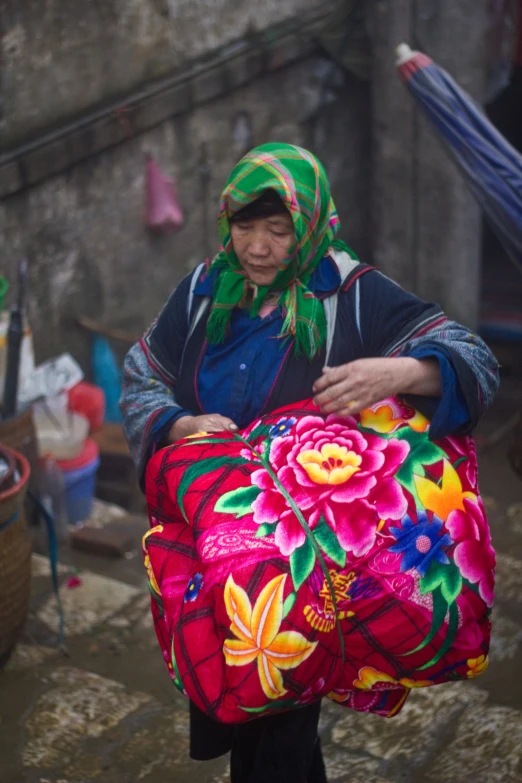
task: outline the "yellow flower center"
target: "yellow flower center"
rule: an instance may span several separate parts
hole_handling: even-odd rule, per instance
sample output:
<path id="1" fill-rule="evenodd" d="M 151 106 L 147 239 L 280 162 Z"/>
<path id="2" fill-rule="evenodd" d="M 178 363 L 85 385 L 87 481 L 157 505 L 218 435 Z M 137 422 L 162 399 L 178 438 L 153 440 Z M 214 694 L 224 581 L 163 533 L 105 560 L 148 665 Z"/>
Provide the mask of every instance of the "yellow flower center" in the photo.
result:
<path id="1" fill-rule="evenodd" d="M 322 445 L 321 450 L 316 449 L 303 451 L 297 457 L 297 461 L 304 469 L 311 480 L 315 483 L 336 485 L 344 483 L 355 473 L 359 471 L 362 460 L 360 456 L 344 447 L 334 443 Z"/>

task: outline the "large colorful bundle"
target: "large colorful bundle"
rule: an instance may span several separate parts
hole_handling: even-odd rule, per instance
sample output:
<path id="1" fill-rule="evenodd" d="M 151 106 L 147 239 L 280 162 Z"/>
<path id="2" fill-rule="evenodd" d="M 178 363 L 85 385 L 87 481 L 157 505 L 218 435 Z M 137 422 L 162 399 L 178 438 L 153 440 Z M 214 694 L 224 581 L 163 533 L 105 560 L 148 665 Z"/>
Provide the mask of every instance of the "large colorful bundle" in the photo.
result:
<path id="1" fill-rule="evenodd" d="M 470 437 L 449 437 L 436 443 L 429 440 L 427 419 L 394 397 L 356 416 L 322 416 L 310 400 L 262 417 L 240 434 L 197 435 L 155 454 L 147 470 L 147 497 L 152 528 L 144 538 L 145 563 L 148 570 L 155 627 L 174 684 L 210 716 L 223 722 L 242 722 L 260 714 L 294 708 L 325 695 L 352 709 L 393 716 L 401 709 L 411 689 L 475 676 L 487 668 L 495 557 L 478 488 L 475 448 Z"/>

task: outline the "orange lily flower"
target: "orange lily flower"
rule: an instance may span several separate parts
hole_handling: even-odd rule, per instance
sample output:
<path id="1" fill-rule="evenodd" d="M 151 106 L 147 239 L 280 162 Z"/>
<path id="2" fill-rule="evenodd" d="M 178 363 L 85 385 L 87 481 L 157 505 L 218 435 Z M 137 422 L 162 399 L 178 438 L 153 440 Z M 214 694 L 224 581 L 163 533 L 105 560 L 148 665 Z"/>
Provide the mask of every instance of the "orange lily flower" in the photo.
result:
<path id="1" fill-rule="evenodd" d="M 283 599 L 284 587 L 287 575 L 283 574 L 271 580 L 261 591 L 253 608 L 246 592 L 234 582 L 232 575 L 228 577 L 224 593 L 225 606 L 231 622 L 230 630 L 238 638 L 226 640 L 223 647 L 226 663 L 231 666 L 240 666 L 249 664 L 257 660 L 259 677 L 262 688 L 268 698 L 277 699 L 287 692 L 283 684 L 281 671 L 295 668 L 309 657 L 317 646 L 317 642 L 311 643 L 300 633 L 293 631 L 279 632 L 283 617 Z"/>
<path id="2" fill-rule="evenodd" d="M 448 460 L 443 459 L 443 472 L 441 486 L 424 477 L 413 475 L 419 499 L 426 509 L 432 511 L 442 520 L 446 521 L 450 513 L 455 510 L 465 511 L 463 503 L 464 499 L 476 500 L 476 496 L 470 491 L 463 492 L 461 481 L 454 467 Z"/>
<path id="3" fill-rule="evenodd" d="M 489 663 L 489 656 L 485 655 L 482 655 L 477 658 L 473 659 L 468 659 L 467 664 L 469 668 L 467 672 L 467 678 L 474 678 L 485 672 L 488 667 Z"/>
<path id="4" fill-rule="evenodd" d="M 401 419 L 395 419 L 392 408 L 388 405 L 379 406 L 375 412 L 369 408 L 362 410 L 360 416 L 361 425 L 365 428 L 374 430 L 375 432 L 388 434 L 396 429 L 403 423 Z"/>
<path id="5" fill-rule="evenodd" d="M 146 542 L 148 537 L 153 534 L 163 532 L 163 525 L 157 525 L 146 532 L 142 538 L 142 546 L 144 554 L 144 563 L 147 573 L 150 585 L 157 594 L 161 596 L 161 592 L 157 583 L 155 575 L 151 566 L 150 558 L 147 551 Z"/>
<path id="6" fill-rule="evenodd" d="M 401 685 L 407 689 L 426 687 L 432 685 L 432 681 L 422 680 L 413 680 L 409 678 L 402 678 L 398 680 L 383 672 L 378 671 L 372 667 L 364 667 L 359 670 L 359 678 L 353 682 L 354 687 L 364 690 L 371 690 L 375 685 L 380 684 Z"/>
<path id="7" fill-rule="evenodd" d="M 429 426 L 429 420 L 418 411 L 410 418 L 395 418 L 393 410 L 391 406 L 386 404 L 378 407 L 375 411 L 369 408 L 362 410 L 360 415 L 361 419 L 361 424 L 364 428 L 372 430 L 379 433 L 386 434 L 390 433 L 402 426 L 406 424 L 412 429 L 417 432 L 425 432 Z"/>

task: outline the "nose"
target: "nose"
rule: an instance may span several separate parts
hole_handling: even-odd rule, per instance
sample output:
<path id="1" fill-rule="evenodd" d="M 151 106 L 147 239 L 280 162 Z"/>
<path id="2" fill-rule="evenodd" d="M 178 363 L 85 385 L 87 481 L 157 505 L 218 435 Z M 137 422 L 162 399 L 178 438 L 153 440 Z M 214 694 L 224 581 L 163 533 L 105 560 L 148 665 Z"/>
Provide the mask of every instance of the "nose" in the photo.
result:
<path id="1" fill-rule="evenodd" d="M 270 254 L 270 246 L 264 231 L 254 231 L 249 243 L 248 250 L 251 256 L 259 258 L 267 258 Z"/>

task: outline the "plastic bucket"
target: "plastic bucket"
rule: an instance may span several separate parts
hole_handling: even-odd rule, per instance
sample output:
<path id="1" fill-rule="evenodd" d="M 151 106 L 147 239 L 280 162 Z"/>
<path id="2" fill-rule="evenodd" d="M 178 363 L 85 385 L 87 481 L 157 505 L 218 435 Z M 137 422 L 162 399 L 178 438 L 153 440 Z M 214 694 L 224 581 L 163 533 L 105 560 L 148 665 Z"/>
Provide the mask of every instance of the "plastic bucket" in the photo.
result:
<path id="1" fill-rule="evenodd" d="M 70 461 L 81 457 L 89 430 L 89 422 L 85 417 L 75 413 L 58 410 L 54 411 L 36 404 L 34 408 L 34 423 L 38 444 L 39 457 L 52 456 L 59 461 Z"/>
<path id="2" fill-rule="evenodd" d="M 92 511 L 93 499 L 95 494 L 96 474 L 100 463 L 98 447 L 93 440 L 87 439 L 82 453 L 75 459 L 57 462 L 63 474 L 65 494 L 65 503 L 69 524 L 75 525 L 85 521 L 90 515 Z"/>

